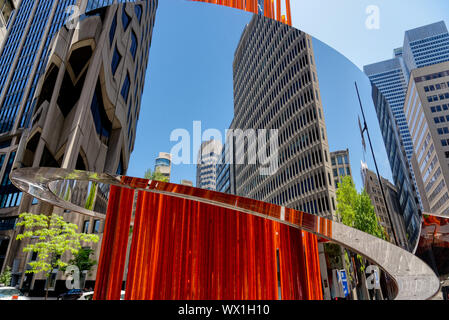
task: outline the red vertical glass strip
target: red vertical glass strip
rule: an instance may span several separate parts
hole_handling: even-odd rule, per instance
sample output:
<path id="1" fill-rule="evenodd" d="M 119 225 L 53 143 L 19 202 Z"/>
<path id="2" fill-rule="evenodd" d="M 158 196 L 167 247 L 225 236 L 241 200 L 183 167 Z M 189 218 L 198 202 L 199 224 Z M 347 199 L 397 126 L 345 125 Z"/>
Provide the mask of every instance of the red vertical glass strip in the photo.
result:
<path id="1" fill-rule="evenodd" d="M 132 210 L 134 190 L 115 186 L 111 186 L 107 212 L 99 262 L 97 271 L 94 300 L 120 300 L 120 293 L 123 281 L 123 274 L 125 266 L 126 254 Z"/>
<path id="2" fill-rule="evenodd" d="M 147 192 L 139 192 L 136 208 L 132 241 L 129 259 L 128 274 L 126 289 L 126 299 L 135 300 L 162 299 L 184 299 L 188 300 L 209 299 L 241 300 L 278 299 L 278 291 L 276 251 L 279 247 L 280 256 L 282 299 L 306 299 L 321 286 L 320 282 L 309 284 L 308 281 L 316 281 L 321 279 L 307 274 L 308 267 L 314 274 L 318 258 L 317 254 L 310 267 L 308 259 L 314 258 L 315 252 L 313 247 L 304 255 L 304 246 L 309 243 L 309 238 L 303 241 L 302 231 L 267 219 L 208 204 L 185 199 Z M 115 205 L 113 194 L 109 204 Z"/>

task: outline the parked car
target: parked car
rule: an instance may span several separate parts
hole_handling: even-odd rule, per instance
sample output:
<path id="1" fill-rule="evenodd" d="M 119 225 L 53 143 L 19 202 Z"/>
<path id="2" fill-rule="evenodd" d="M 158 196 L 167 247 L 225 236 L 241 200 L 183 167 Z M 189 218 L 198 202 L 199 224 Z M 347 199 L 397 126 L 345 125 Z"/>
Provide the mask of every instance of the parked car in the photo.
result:
<path id="1" fill-rule="evenodd" d="M 65 293 L 61 294 L 57 297 L 57 300 L 77 300 L 83 295 L 83 291 L 79 289 L 71 289 Z"/>
<path id="2" fill-rule="evenodd" d="M 12 287 L 0 287 L 0 300 L 30 300 L 30 298 L 26 297 L 19 289 Z"/>
<path id="3" fill-rule="evenodd" d="M 85 292 L 76 300 L 92 300 L 94 292 L 92 291 L 88 291 L 90 292 Z M 125 296 L 125 291 L 122 290 L 120 300 L 124 300 Z"/>

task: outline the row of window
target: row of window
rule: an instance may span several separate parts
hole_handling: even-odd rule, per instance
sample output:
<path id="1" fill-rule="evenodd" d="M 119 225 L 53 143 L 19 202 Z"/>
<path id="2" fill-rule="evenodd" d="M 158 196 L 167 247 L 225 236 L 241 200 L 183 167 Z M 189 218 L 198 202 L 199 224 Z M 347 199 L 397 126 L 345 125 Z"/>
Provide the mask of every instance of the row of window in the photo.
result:
<path id="1" fill-rule="evenodd" d="M 449 86 L 449 82 L 445 83 L 440 83 L 435 85 L 425 86 L 424 88 L 425 92 L 433 91 L 447 88 Z"/>
<path id="2" fill-rule="evenodd" d="M 331 159 L 332 165 L 335 166 L 337 162 L 338 164 L 339 165 L 348 164 L 349 166 L 349 160 L 347 155 L 339 155 L 335 157 L 332 156 Z"/>
<path id="3" fill-rule="evenodd" d="M 436 106 L 430 108 L 432 113 L 440 112 L 444 110 L 444 111 L 448 111 L 449 110 L 449 106 L 448 104 L 445 104 Z"/>
<path id="4" fill-rule="evenodd" d="M 435 124 L 441 123 L 445 123 L 447 120 L 449 123 L 449 115 L 445 117 L 444 116 L 436 117 L 434 117 L 434 120 Z"/>
<path id="5" fill-rule="evenodd" d="M 100 231 L 100 225 L 101 221 L 99 220 L 94 220 L 92 228 L 92 230 L 89 230 L 90 221 L 89 220 L 85 220 L 83 226 L 83 233 L 87 233 L 98 234 Z"/>
<path id="6" fill-rule="evenodd" d="M 428 96 L 427 99 L 429 103 L 431 102 L 435 102 L 447 99 L 449 99 L 449 93 L 445 93 L 445 94 L 436 95 L 432 96 Z"/>

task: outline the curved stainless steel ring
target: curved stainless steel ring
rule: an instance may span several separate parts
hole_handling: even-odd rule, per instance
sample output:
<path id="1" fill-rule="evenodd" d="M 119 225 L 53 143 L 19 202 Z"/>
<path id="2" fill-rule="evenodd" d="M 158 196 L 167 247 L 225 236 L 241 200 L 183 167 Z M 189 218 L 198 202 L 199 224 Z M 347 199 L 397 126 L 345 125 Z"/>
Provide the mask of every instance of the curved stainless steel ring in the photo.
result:
<path id="1" fill-rule="evenodd" d="M 146 188 L 132 187 L 122 181 L 122 176 L 56 168 L 24 168 L 13 171 L 9 176 L 15 186 L 34 197 L 58 207 L 71 210 L 89 216 L 104 218 L 104 214 L 97 213 L 75 205 L 60 198 L 53 191 L 58 181 L 65 180 L 72 180 L 91 181 L 169 195 L 224 207 L 269 219 L 312 233 L 348 248 L 353 251 L 362 255 L 372 262 L 378 265 L 393 278 L 397 285 L 397 293 L 396 300 L 421 300 L 430 299 L 438 293 L 440 286 L 440 281 L 430 267 L 416 256 L 390 243 L 345 225 L 306 213 L 302 214 L 306 217 L 313 220 L 330 222 L 332 230 L 331 235 L 321 233 L 315 228 L 311 228 L 306 225 L 298 225 L 285 220 L 285 216 L 281 214 L 280 219 L 255 211 L 240 207 L 238 203 L 232 204 L 222 202 L 218 200 L 206 199 L 194 196 L 194 192 L 182 193 L 160 190 L 153 188 L 157 183 L 150 189 L 150 182 Z M 176 190 L 176 185 L 165 183 L 158 183 L 165 186 L 173 186 Z M 199 190 L 195 188 L 181 186 L 186 190 Z M 285 211 L 285 207 L 277 207 L 281 213 Z M 262 203 L 255 200 L 247 200 L 251 202 Z"/>

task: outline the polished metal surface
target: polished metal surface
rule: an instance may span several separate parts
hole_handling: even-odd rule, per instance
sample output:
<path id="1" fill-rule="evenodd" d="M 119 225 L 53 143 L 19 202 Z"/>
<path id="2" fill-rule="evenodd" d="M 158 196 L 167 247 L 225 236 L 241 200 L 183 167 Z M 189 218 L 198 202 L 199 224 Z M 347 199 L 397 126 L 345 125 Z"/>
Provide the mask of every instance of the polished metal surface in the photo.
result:
<path id="1" fill-rule="evenodd" d="M 63 180 L 90 181 L 168 195 L 228 208 L 269 219 L 315 234 L 323 238 L 339 244 L 353 251 L 362 255 L 381 268 L 392 277 L 397 285 L 397 293 L 396 300 L 419 300 L 430 299 L 439 292 L 440 281 L 430 267 L 416 256 L 390 243 L 360 231 L 336 222 L 313 215 L 274 205 L 250 199 L 192 187 L 123 176 L 55 168 L 23 168 L 12 171 L 10 178 L 15 186 L 34 197 L 59 207 L 77 212 L 89 216 L 104 218 L 104 214 L 92 211 L 64 200 L 55 194 L 57 189 Z"/>

